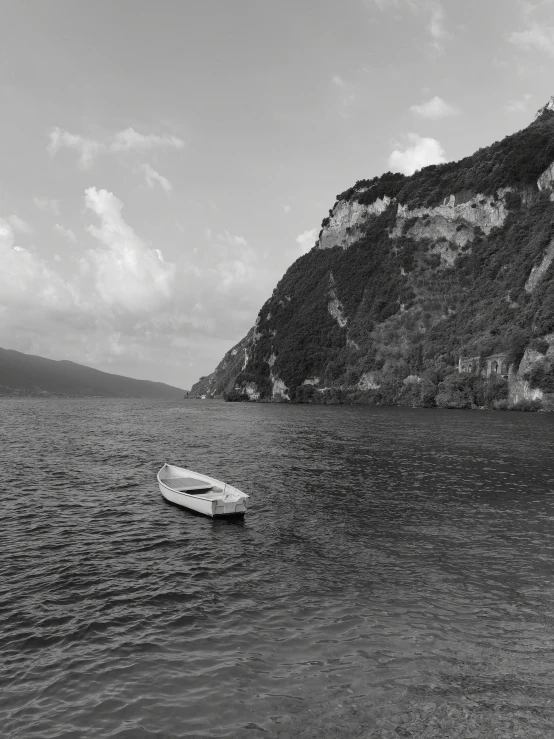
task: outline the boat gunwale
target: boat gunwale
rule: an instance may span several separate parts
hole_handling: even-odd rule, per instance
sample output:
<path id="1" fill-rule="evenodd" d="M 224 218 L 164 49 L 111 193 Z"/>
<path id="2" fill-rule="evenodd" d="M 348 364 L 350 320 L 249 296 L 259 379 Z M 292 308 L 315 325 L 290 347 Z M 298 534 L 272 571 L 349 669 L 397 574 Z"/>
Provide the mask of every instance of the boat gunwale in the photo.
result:
<path id="1" fill-rule="evenodd" d="M 166 462 L 157 473 L 157 479 L 159 484 L 174 494 L 196 499 L 201 499 L 211 503 L 215 502 L 215 499 L 206 497 L 200 493 L 192 494 L 175 490 L 163 482 L 160 476 L 162 471 L 167 467 L 190 473 L 204 479 L 203 481 L 223 486 L 223 491 L 226 487 L 231 488 L 239 494 L 239 501 L 241 497 L 247 500 L 250 496 L 237 488 L 224 482 L 196 472 L 187 468 L 181 468 L 175 465 L 171 465 Z"/>
<path id="2" fill-rule="evenodd" d="M 207 498 L 199 493 L 195 494 L 188 493 L 176 490 L 170 487 L 163 482 L 160 478 L 158 472 L 157 478 L 159 484 L 167 490 L 174 494 L 180 495 L 186 497 L 197 499 L 201 499 L 209 502 L 213 502 L 213 499 Z"/>

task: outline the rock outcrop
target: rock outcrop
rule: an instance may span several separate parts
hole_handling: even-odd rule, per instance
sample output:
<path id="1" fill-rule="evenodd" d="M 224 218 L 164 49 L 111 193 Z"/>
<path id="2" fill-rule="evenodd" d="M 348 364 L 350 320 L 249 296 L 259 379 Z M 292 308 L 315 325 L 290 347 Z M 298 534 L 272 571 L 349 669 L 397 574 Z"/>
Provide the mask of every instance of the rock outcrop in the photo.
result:
<path id="1" fill-rule="evenodd" d="M 531 349 L 526 349 L 517 371 L 512 373 L 509 379 L 509 399 L 512 404 L 519 404 L 531 401 L 539 401 L 543 399 L 544 395 L 543 391 L 539 388 L 532 388 L 525 376 L 537 361 L 543 358 L 541 354 Z"/>
<path id="2" fill-rule="evenodd" d="M 378 215 L 386 210 L 392 200 L 387 195 L 381 199 L 377 199 L 372 203 L 366 206 L 353 200 L 349 201 L 339 200 L 330 213 L 329 218 L 325 221 L 316 244 L 317 248 L 323 249 L 338 246 L 346 248 L 358 239 L 363 225 L 370 216 Z"/>

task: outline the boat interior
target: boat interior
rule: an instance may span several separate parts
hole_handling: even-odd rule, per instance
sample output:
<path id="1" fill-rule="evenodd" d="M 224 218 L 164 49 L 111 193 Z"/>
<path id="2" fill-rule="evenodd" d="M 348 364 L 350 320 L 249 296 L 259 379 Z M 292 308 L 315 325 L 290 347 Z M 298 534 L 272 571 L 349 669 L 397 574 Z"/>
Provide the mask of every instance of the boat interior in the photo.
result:
<path id="1" fill-rule="evenodd" d="M 160 478 L 163 484 L 175 491 L 190 494 L 200 494 L 213 493 L 217 495 L 222 493 L 223 489 L 201 480 L 191 477 L 176 476 L 172 477 Z"/>

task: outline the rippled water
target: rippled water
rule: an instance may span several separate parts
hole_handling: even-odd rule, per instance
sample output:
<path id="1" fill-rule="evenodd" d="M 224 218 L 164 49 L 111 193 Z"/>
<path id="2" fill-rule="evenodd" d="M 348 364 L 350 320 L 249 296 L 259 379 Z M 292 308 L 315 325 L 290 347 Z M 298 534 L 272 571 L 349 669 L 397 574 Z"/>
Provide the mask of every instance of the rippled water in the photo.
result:
<path id="1" fill-rule="evenodd" d="M 552 736 L 554 681 L 554 415 L 347 407 L 326 407 L 188 402 L 17 399 L 0 401 L 2 535 L 0 545 L 0 735 L 15 739 L 87 737 L 303 737 Z M 187 465 L 233 483 L 252 495 L 245 520 L 206 519 L 163 502 L 154 475 L 165 460 Z"/>

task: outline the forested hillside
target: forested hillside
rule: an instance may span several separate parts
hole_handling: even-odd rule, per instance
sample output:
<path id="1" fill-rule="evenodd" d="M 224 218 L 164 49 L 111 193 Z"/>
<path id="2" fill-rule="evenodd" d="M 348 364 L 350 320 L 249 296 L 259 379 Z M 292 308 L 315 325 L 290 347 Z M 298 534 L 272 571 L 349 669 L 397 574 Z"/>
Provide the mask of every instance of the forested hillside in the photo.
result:
<path id="1" fill-rule="evenodd" d="M 0 348 L 0 396 L 47 396 L 70 397 L 125 397 L 163 399 L 177 399 L 183 397 L 184 391 L 162 383 L 140 380 L 104 372 L 68 361 L 57 361 L 15 351 Z"/>
<path id="2" fill-rule="evenodd" d="M 460 161 L 428 167 L 408 177 L 390 172 L 371 180 L 361 180 L 340 196 L 322 224 L 318 244 L 291 266 L 259 313 L 255 328 L 240 344 L 245 360 L 234 376 L 215 373 L 209 378 L 211 393 L 300 402 L 359 402 L 432 406 L 551 407 L 554 388 L 554 113 L 552 101 L 539 112 L 533 122 L 526 128 Z M 486 356 L 501 353 L 510 367 L 509 377 L 487 377 Z M 458 374 L 459 357 L 476 357 L 477 370 L 469 375 Z"/>

